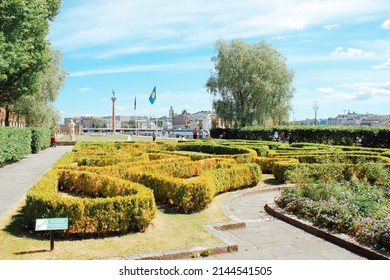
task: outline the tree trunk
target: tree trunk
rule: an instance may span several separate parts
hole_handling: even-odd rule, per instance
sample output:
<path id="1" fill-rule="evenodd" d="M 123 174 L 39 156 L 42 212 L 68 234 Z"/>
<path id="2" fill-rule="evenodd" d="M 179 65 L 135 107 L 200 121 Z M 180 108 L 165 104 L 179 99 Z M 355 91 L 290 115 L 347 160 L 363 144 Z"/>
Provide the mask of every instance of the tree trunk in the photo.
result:
<path id="1" fill-rule="evenodd" d="M 5 110 L 6 114 L 5 115 L 5 126 L 10 126 L 10 111 L 8 105 L 6 105 Z"/>

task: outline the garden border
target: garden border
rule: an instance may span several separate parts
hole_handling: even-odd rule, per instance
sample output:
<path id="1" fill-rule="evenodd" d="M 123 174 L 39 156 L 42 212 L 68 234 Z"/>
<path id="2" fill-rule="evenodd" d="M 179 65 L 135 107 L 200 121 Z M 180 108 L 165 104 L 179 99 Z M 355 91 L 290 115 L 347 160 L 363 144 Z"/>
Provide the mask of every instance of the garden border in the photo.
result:
<path id="1" fill-rule="evenodd" d="M 114 257 L 109 259 L 118 260 L 169 260 L 182 259 L 197 258 L 202 256 L 206 252 L 205 256 L 231 252 L 238 251 L 238 245 L 233 243 L 225 237 L 223 236 L 222 231 L 237 228 L 242 228 L 247 225 L 243 222 L 228 222 L 224 223 L 220 223 L 216 224 L 205 225 L 206 228 L 219 239 L 224 243 L 215 244 L 208 246 L 200 246 L 194 247 L 175 250 L 163 251 L 156 252 L 144 253 L 135 254 L 123 257 Z"/>
<path id="2" fill-rule="evenodd" d="M 309 233 L 316 236 L 324 239 L 334 244 L 352 252 L 368 259 L 373 260 L 390 260 L 390 256 L 386 255 L 368 247 L 360 244 L 348 236 L 344 234 L 336 234 L 324 229 L 321 229 L 312 225 L 312 224 L 306 221 L 298 219 L 294 216 L 287 213 L 281 208 L 277 206 L 272 202 L 265 204 L 264 208 L 267 213 L 283 221 L 288 223 Z"/>

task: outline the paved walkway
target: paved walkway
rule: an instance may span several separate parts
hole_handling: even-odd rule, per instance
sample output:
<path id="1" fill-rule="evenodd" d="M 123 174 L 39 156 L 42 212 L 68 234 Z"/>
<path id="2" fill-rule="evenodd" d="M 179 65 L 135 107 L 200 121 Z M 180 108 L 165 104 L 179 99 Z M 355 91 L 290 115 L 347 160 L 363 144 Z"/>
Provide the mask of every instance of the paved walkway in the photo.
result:
<path id="1" fill-rule="evenodd" d="M 247 227 L 222 231 L 223 237 L 238 245 L 238 251 L 234 252 L 214 255 L 209 256 L 207 259 L 220 260 L 307 260 L 358 260 L 363 258 L 342 248 L 275 218 L 266 213 L 264 209 L 265 204 L 272 202 L 274 197 L 278 195 L 278 191 L 261 192 L 259 191 L 245 191 L 230 197 L 223 204 L 224 211 L 233 221 L 240 222 L 245 222 Z"/>
<path id="2" fill-rule="evenodd" d="M 65 153 L 72 150 L 74 146 L 58 146 L 54 148 L 49 148 L 39 152 L 38 154 L 31 154 L 19 161 L 0 168 L 0 216 L 7 212 L 19 200 L 47 171 L 51 169 L 54 163 Z"/>
<path id="3" fill-rule="evenodd" d="M 363 258 L 348 251 L 296 228 L 271 216 L 264 211 L 264 205 L 272 200 L 279 193 L 275 191 L 267 192 L 254 191 L 242 191 L 229 197 L 223 204 L 224 211 L 234 222 L 245 222 L 247 227 L 222 231 L 220 237 L 238 245 L 238 251 L 230 253 L 211 255 L 208 259 L 224 260 L 231 259 L 258 260 L 268 260 L 297 259 L 301 260 L 336 259 L 355 260 Z M 47 149 L 36 154 L 30 155 L 18 162 L 0 168 L 0 216 L 5 213 L 21 199 L 24 195 L 53 165 L 63 154 L 72 150 L 73 146 L 60 146 Z"/>

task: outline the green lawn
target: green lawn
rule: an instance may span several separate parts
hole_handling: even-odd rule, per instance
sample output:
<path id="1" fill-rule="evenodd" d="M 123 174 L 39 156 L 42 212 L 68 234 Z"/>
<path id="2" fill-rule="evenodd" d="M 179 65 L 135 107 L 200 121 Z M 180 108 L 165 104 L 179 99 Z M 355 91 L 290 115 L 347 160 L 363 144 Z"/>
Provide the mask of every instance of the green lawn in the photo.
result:
<path id="1" fill-rule="evenodd" d="M 215 199 L 209 207 L 203 211 L 189 215 L 174 213 L 169 210 L 162 208 L 158 209 L 156 217 L 144 233 L 131 233 L 121 236 L 114 236 L 102 238 L 93 238 L 78 240 L 55 240 L 55 250 L 50 251 L 50 242 L 49 235 L 37 237 L 35 231 L 27 232 L 19 226 L 21 223 L 19 211 L 24 204 L 24 198 L 20 200 L 19 205 L 0 218 L 0 260 L 48 260 L 52 259 L 61 260 L 79 260 L 108 258 L 120 256 L 128 256 L 133 254 L 189 248 L 197 246 L 209 246 L 222 243 L 204 227 L 205 224 L 221 222 L 228 220 L 221 208 L 221 202 L 230 194 L 224 194 Z"/>
<path id="2" fill-rule="evenodd" d="M 83 135 L 76 135 L 76 141 L 87 142 L 97 142 L 118 141 L 129 141 L 128 135 L 116 134 L 114 135 L 110 134 L 104 135 L 106 134 L 98 135 L 89 135 L 85 134 Z M 152 141 L 152 137 L 150 136 L 131 136 L 131 141 Z M 70 141 L 69 135 L 59 136 L 58 141 Z M 161 138 L 157 137 L 156 141 L 177 140 L 179 139 L 174 138 Z"/>
<path id="3" fill-rule="evenodd" d="M 120 141 L 128 141 L 128 136 L 126 135 L 117 134 L 113 135 L 75 135 L 76 141 L 89 142 L 95 142 Z M 134 141 L 152 141 L 152 137 L 142 136 L 131 136 L 131 140 Z M 65 135 L 63 136 L 58 138 L 58 141 L 70 141 L 69 135 Z M 156 139 L 159 140 L 159 138 Z"/>

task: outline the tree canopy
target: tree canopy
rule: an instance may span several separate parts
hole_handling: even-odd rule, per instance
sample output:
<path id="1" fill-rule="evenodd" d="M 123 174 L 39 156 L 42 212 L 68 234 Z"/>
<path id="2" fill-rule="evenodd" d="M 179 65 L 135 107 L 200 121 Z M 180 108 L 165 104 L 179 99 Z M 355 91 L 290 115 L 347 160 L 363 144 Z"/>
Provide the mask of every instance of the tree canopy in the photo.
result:
<path id="1" fill-rule="evenodd" d="M 51 55 L 52 59 L 45 69 L 45 70 L 41 72 L 38 80 L 39 84 L 39 88 L 36 93 L 22 96 L 9 107 L 14 112 L 25 117 L 26 123 L 28 126 L 43 127 L 47 127 L 53 130 L 57 127 L 60 118 L 60 114 L 56 109 L 53 104 L 57 98 L 60 90 L 63 86 L 67 72 L 62 66 L 62 57 L 60 51 L 50 48 Z"/>
<path id="2" fill-rule="evenodd" d="M 61 4 L 61 0 L 0 0 L 0 7 L 0 106 L 8 107 L 25 95 L 31 95 L 41 90 L 42 80 L 42 74 L 52 60 L 52 53 L 46 37 L 49 31 L 49 21 L 54 19 L 58 12 Z"/>
<path id="3" fill-rule="evenodd" d="M 286 58 L 274 48 L 270 45 L 263 41 L 256 44 L 248 44 L 241 40 L 233 40 L 230 44 L 220 39 L 216 44 L 217 56 L 212 57 L 215 66 L 215 70 L 211 75 L 206 84 L 207 90 L 217 98 L 213 102 L 213 107 L 217 115 L 224 120 L 226 126 L 243 127 L 250 125 L 264 125 L 268 119 L 272 119 L 274 123 L 279 124 L 287 119 L 290 108 L 290 101 L 293 95 L 294 90 L 292 83 L 295 74 L 286 67 Z"/>

